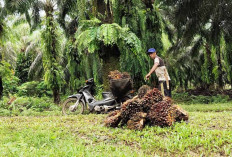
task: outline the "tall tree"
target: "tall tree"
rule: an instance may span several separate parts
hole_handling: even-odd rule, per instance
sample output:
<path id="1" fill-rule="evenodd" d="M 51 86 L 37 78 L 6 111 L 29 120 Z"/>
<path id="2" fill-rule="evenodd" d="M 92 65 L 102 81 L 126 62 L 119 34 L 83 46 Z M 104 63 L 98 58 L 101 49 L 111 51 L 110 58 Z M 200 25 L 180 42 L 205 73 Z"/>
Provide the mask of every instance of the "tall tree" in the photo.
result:
<path id="1" fill-rule="evenodd" d="M 1 2 L 0 4 L 0 63 L 1 65 L 2 57 L 2 52 L 3 38 L 4 29 L 5 25 L 3 20 L 4 20 L 6 14 L 5 9 L 1 6 Z M 3 86 L 2 77 L 0 74 L 0 99 L 2 98 L 3 94 Z"/>
<path id="2" fill-rule="evenodd" d="M 61 51 L 60 42 L 59 44 L 58 36 L 57 32 L 58 28 L 56 24 L 56 21 L 54 17 L 54 9 L 57 5 L 57 1 L 49 0 L 44 1 L 38 0 L 32 0 L 28 1 L 20 0 L 5 0 L 6 7 L 9 13 L 13 13 L 18 12 L 21 14 L 25 14 L 25 16 L 32 30 L 43 24 L 40 19 L 40 12 L 41 10 L 45 11 L 45 26 L 42 35 L 42 39 L 43 39 L 42 43 L 44 47 L 43 56 L 43 62 L 45 73 L 45 80 L 53 91 L 54 102 L 59 104 L 60 98 L 59 93 L 61 82 L 62 84 L 62 77 L 60 64 L 58 63 L 60 58 L 59 52 Z M 33 63 L 33 65 L 35 65 L 35 61 L 39 61 L 42 57 L 41 53 L 38 53 L 38 55 Z M 32 14 L 31 15 L 29 11 L 30 9 L 32 10 Z M 30 68 L 30 72 L 32 70 L 33 72 L 32 68 Z"/>
<path id="3" fill-rule="evenodd" d="M 55 104 L 60 102 L 60 88 L 62 83 L 62 79 L 61 68 L 59 64 L 59 60 L 60 56 L 59 54 L 60 48 L 60 44 L 58 40 L 58 36 L 56 31 L 57 27 L 55 22 L 53 13 L 54 11 L 54 3 L 50 0 L 46 0 L 46 1 L 44 5 L 44 10 L 46 14 L 46 19 L 45 28 L 42 34 L 44 49 L 44 59 L 43 65 L 44 63 L 45 76 L 45 80 L 53 91 L 53 96 Z"/>
<path id="4" fill-rule="evenodd" d="M 135 57 L 133 58 L 137 60 L 137 66 L 140 67 L 144 65 L 144 61 L 142 57 L 141 50 L 141 42 L 137 36 L 126 27 L 121 27 L 117 24 L 116 23 L 110 24 L 101 24 L 101 22 L 97 19 L 93 20 L 88 20 L 83 22 L 82 27 L 80 27 L 76 36 L 76 42 L 78 46 L 79 52 L 85 52 L 86 49 L 89 53 L 91 53 L 98 52 L 100 56 L 103 60 L 103 70 L 106 72 L 109 72 L 108 70 L 104 70 L 104 68 L 107 69 L 115 70 L 116 69 L 111 69 L 112 67 L 117 68 L 117 64 L 119 64 L 119 58 L 118 54 L 114 54 L 115 51 L 112 51 L 112 47 L 119 51 L 119 55 L 123 55 L 124 57 L 129 56 L 129 55 Z M 105 78 L 108 78 L 108 73 L 107 73 Z M 132 62 L 131 65 L 127 65 L 129 66 L 133 66 Z M 109 67 L 104 67 L 104 65 L 107 66 Z M 88 27 L 90 25 L 93 27 Z M 107 45 L 108 47 L 108 52 L 107 49 Z M 115 58 L 117 59 L 115 62 Z M 143 73 L 145 73 L 144 70 Z"/>
<path id="5" fill-rule="evenodd" d="M 231 28 L 232 24 L 230 19 L 232 18 L 232 13 L 228 10 L 232 10 L 232 2 L 229 0 L 221 0 L 223 1 L 216 0 L 210 1 L 212 0 L 193 1 L 195 0 L 176 0 L 172 1 L 168 0 L 165 0 L 163 4 L 167 4 L 168 6 L 173 8 L 173 11 L 171 15 L 172 20 L 174 24 L 177 29 L 177 40 L 180 46 L 180 42 L 185 45 L 190 45 L 192 40 L 198 35 L 204 37 L 205 44 L 209 48 L 214 47 L 216 50 L 217 58 L 218 84 L 221 89 L 224 83 L 223 79 L 222 54 L 220 44 L 221 37 L 224 35 L 231 36 L 232 30 Z M 229 44 L 231 43 L 226 43 Z"/>
<path id="6" fill-rule="evenodd" d="M 0 76 L 0 100 L 2 98 L 3 94 L 3 87 L 2 76 Z M 0 52 L 0 63 L 1 65 L 2 56 Z"/>

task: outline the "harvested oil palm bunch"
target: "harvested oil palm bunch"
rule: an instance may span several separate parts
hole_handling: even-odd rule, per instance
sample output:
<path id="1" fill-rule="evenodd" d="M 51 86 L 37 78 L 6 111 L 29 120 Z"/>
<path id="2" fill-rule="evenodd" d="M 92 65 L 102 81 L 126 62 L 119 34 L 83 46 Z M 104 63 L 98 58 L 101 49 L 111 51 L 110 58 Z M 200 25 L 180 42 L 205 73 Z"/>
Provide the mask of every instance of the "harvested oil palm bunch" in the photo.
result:
<path id="1" fill-rule="evenodd" d="M 147 119 L 145 119 L 147 115 L 147 113 L 142 112 L 138 112 L 134 114 L 133 114 L 130 119 L 127 123 L 127 127 L 130 129 L 138 130 L 142 130 L 144 128 L 145 120 Z"/>
<path id="2" fill-rule="evenodd" d="M 184 121 L 188 121 L 189 117 L 188 113 L 183 109 L 179 106 L 177 105 L 173 105 L 171 108 L 171 110 L 174 110 L 172 112 L 174 113 L 175 121 L 178 122 Z"/>
<path id="3" fill-rule="evenodd" d="M 141 103 L 140 99 L 132 99 L 128 100 L 124 103 L 123 104 L 121 108 L 121 119 L 122 117 L 121 125 L 125 125 L 132 115 L 138 112 L 142 112 L 143 110 L 143 105 Z"/>
<path id="4" fill-rule="evenodd" d="M 109 79 L 110 80 L 119 79 L 132 78 L 129 76 L 131 75 L 126 72 L 124 72 L 122 73 L 117 70 L 113 70 L 115 71 L 110 71 L 110 75 L 108 75 Z"/>
<path id="5" fill-rule="evenodd" d="M 171 105 L 172 104 L 166 101 L 162 101 L 152 105 L 150 111 L 149 110 L 147 118 L 149 121 L 150 125 L 157 125 L 162 127 L 166 126 L 170 126 L 174 123 L 175 119 L 174 117 L 173 110 L 170 110 Z"/>
<path id="6" fill-rule="evenodd" d="M 163 100 L 163 96 L 159 90 L 155 88 L 146 93 L 142 100 L 143 108 L 144 106 L 144 111 L 147 112 L 149 111 L 152 105 Z"/>
<path id="7" fill-rule="evenodd" d="M 126 72 L 122 72 L 122 77 L 123 79 L 127 78 L 131 78 L 130 74 Z"/>
<path id="8" fill-rule="evenodd" d="M 111 112 L 105 121 L 105 126 L 117 127 L 120 123 L 120 127 L 126 124 L 129 129 L 142 130 L 145 124 L 145 123 L 151 125 L 152 126 L 156 125 L 161 127 L 170 126 L 176 121 L 179 122 L 184 120 L 184 121 L 188 120 L 188 113 L 182 109 L 182 108 L 177 105 L 172 105 L 172 99 L 168 97 L 163 97 L 161 93 L 158 89 L 155 88 L 151 90 L 149 90 L 149 86 L 142 86 L 139 91 L 138 96 L 137 96 L 132 99 L 128 100 L 122 104 L 121 109 L 122 110 L 118 111 Z"/>
<path id="9" fill-rule="evenodd" d="M 156 88 L 154 88 L 154 89 L 150 91 L 146 94 L 145 93 L 144 99 L 147 99 L 145 100 L 149 101 L 153 103 L 156 103 L 163 100 L 163 96 L 160 91 Z"/>
<path id="10" fill-rule="evenodd" d="M 164 97 L 163 100 L 171 104 L 172 104 L 173 101 L 172 100 L 170 97 Z"/>
<path id="11" fill-rule="evenodd" d="M 141 98 L 149 91 L 151 90 L 151 87 L 147 85 L 143 85 L 143 86 L 139 88 L 138 93 L 138 97 Z"/>
<path id="12" fill-rule="evenodd" d="M 121 120 L 121 115 L 120 117 L 121 113 L 120 110 L 118 110 L 110 112 L 108 116 L 107 117 L 104 122 L 105 124 L 105 126 L 112 127 L 117 127 Z"/>

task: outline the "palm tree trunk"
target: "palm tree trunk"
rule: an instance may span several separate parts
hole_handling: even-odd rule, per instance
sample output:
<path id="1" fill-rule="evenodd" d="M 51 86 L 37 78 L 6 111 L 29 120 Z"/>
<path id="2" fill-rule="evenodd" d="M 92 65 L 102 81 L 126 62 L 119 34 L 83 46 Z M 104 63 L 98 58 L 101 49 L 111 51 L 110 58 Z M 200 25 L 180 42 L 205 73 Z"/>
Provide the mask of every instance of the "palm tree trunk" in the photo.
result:
<path id="1" fill-rule="evenodd" d="M 55 104 L 59 104 L 60 100 L 59 87 L 58 89 L 56 88 L 51 89 L 53 90 L 53 94 L 54 102 Z"/>
<path id="2" fill-rule="evenodd" d="M 232 76 L 230 80 L 231 88 L 232 90 Z"/>
<path id="3" fill-rule="evenodd" d="M 210 81 L 207 85 L 207 88 L 212 85 L 214 84 L 213 69 L 213 62 L 211 58 L 211 55 L 212 53 L 210 49 L 208 44 L 205 45 L 207 59 L 208 63 L 208 66 L 209 76 L 208 76 Z"/>
<path id="4" fill-rule="evenodd" d="M 185 81 L 184 85 L 185 89 L 186 92 L 188 89 L 188 77 Z"/>
<path id="5" fill-rule="evenodd" d="M 120 62 L 119 57 L 120 59 L 120 53 L 118 47 L 115 46 L 111 47 L 102 46 L 101 51 L 102 49 L 100 56 L 103 61 L 102 74 L 103 74 L 102 78 L 103 80 L 103 84 L 104 90 L 108 90 L 110 89 L 109 85 L 109 81 L 108 76 L 110 71 L 117 70 L 121 71 L 120 70 Z"/>
<path id="6" fill-rule="evenodd" d="M 219 88 L 223 88 L 223 75 L 222 77 L 223 73 L 222 70 L 221 55 L 220 46 L 221 45 L 217 46 L 216 50 L 217 56 L 218 69 L 219 77 L 218 78 Z"/>
<path id="7" fill-rule="evenodd" d="M 103 59 L 103 85 L 104 89 L 108 91 L 110 89 L 109 85 L 109 81 L 108 76 L 110 72 L 111 71 L 118 70 L 120 71 L 119 57 L 113 56 L 108 58 Z"/>
<path id="8" fill-rule="evenodd" d="M 0 75 L 0 99 L 2 99 L 3 95 L 3 86 L 2 77 Z M 2 60 L 2 54 L 0 52 L 0 63 Z M 1 23 L 0 25 L 0 34 L 1 32 Z"/>
<path id="9" fill-rule="evenodd" d="M 106 4 L 104 0 L 94 0 L 93 5 L 94 3 L 94 8 L 93 6 L 94 10 L 93 11 L 94 15 L 98 15 L 95 13 L 98 12 L 102 14 L 102 15 L 106 15 L 104 19 L 102 19 L 103 23 L 112 23 L 113 21 L 113 17 L 109 2 L 108 0 Z"/>
<path id="10" fill-rule="evenodd" d="M 0 77 L 0 99 L 2 99 L 3 95 L 3 88 L 2 77 Z"/>
<path id="11" fill-rule="evenodd" d="M 57 61 L 58 56 L 56 48 L 56 43 L 57 41 L 55 33 L 54 19 L 53 14 L 52 14 L 54 10 L 53 11 L 53 7 L 50 2 L 48 5 L 46 5 L 44 9 L 46 14 L 46 19 L 49 19 L 47 23 L 46 22 L 46 27 L 47 27 L 51 29 L 48 29 L 49 34 L 51 34 L 51 44 L 46 46 L 49 47 L 49 51 L 45 53 L 49 53 L 47 55 L 48 58 L 46 59 L 50 61 L 48 62 L 52 62 Z M 52 89 L 53 93 L 54 103 L 59 104 L 60 100 L 60 96 L 59 85 L 57 78 L 58 77 L 55 71 L 56 69 L 58 72 L 58 68 L 52 64 L 51 64 L 49 68 L 52 68 L 53 70 L 50 75 L 54 78 L 56 78 L 52 81 L 54 82 L 50 82 Z"/>
<path id="12" fill-rule="evenodd" d="M 180 83 L 180 88 L 182 92 L 183 89 L 183 80 L 180 74 L 180 72 L 178 72 L 179 81 Z"/>

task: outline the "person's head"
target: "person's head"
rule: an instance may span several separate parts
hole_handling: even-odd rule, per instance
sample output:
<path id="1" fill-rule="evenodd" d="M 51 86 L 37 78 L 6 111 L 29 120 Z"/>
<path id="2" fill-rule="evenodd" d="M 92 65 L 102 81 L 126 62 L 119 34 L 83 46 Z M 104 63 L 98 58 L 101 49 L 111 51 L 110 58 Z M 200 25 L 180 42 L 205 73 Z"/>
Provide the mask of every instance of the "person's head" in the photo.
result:
<path id="1" fill-rule="evenodd" d="M 153 48 L 149 48 L 151 49 L 148 49 L 147 53 L 150 57 L 151 59 L 155 59 L 156 55 L 156 50 Z"/>

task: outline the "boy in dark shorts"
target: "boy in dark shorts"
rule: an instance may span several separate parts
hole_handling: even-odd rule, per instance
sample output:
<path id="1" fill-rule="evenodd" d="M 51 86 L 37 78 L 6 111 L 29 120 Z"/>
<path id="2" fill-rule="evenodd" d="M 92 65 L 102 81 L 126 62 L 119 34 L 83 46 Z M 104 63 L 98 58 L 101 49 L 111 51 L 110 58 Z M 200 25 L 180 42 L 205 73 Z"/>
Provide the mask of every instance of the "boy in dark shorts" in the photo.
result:
<path id="1" fill-rule="evenodd" d="M 153 72 L 155 71 L 156 74 L 159 80 L 159 89 L 165 97 L 166 96 L 171 97 L 171 84 L 169 75 L 165 65 L 164 66 L 164 62 L 159 56 L 158 58 L 157 53 L 155 49 L 154 48 L 150 48 L 147 52 L 147 53 L 150 57 L 150 58 L 154 60 L 154 64 L 152 68 L 151 68 L 149 73 L 146 75 L 145 79 L 147 79 L 148 80 Z"/>

